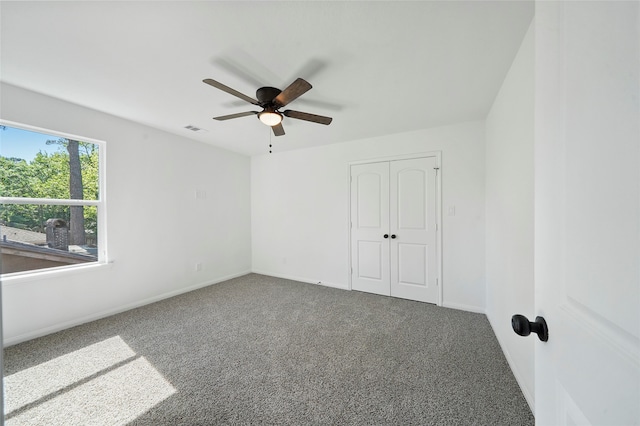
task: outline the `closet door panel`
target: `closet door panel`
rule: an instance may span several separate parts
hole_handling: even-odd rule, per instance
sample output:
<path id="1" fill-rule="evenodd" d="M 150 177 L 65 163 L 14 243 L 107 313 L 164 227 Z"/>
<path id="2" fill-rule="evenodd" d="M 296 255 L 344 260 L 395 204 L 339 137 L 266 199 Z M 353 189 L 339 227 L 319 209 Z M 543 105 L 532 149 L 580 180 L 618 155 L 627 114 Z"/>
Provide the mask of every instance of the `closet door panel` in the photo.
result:
<path id="1" fill-rule="evenodd" d="M 389 232 L 389 162 L 366 164 L 351 166 L 351 249 L 352 289 L 383 295 L 390 295 L 389 237 L 384 238 Z"/>
<path id="2" fill-rule="evenodd" d="M 437 303 L 438 291 L 436 281 L 437 276 L 436 239 L 436 159 L 431 157 L 390 162 L 390 237 L 390 292 L 392 296 L 433 303 Z"/>

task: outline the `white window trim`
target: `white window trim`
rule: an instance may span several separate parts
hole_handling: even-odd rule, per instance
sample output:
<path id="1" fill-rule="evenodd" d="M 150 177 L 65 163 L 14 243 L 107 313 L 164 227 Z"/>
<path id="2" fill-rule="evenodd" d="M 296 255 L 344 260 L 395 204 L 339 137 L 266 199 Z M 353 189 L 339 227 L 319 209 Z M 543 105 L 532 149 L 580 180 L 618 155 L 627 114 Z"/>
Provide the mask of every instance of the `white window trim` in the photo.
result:
<path id="1" fill-rule="evenodd" d="M 110 263 L 108 257 L 107 246 L 106 180 L 106 142 L 101 140 L 52 130 L 0 119 L 0 125 L 41 133 L 66 139 L 77 140 L 94 144 L 99 146 L 98 200 L 61 199 L 43 198 L 0 197 L 0 204 L 32 204 L 82 206 L 97 206 L 98 252 L 98 261 L 87 264 L 72 265 L 11 273 L 1 275 L 3 284 L 13 282 L 60 274 L 67 274 Z"/>

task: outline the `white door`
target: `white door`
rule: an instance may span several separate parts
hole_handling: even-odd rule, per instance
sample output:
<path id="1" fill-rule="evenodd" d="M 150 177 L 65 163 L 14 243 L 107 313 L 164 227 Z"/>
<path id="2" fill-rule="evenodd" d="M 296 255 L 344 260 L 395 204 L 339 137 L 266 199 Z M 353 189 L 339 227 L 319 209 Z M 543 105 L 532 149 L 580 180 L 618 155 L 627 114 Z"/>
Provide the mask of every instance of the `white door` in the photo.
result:
<path id="1" fill-rule="evenodd" d="M 423 158 L 356 165 L 351 167 L 351 243 L 352 289 L 378 294 L 432 303 L 438 302 L 436 232 L 436 157 Z"/>
<path id="2" fill-rule="evenodd" d="M 640 425 L 640 112 L 638 104 L 640 97 L 640 10 L 638 2 L 536 2 L 535 249 L 536 314 L 545 317 L 549 331 L 549 342 L 536 341 L 535 364 L 535 418 L 538 425 L 592 424 L 597 425 Z"/>
<path id="3" fill-rule="evenodd" d="M 351 166 L 351 235 L 352 289 L 383 295 L 390 295 L 389 237 L 389 166 L 387 162 L 374 163 Z"/>
<path id="4" fill-rule="evenodd" d="M 436 157 L 422 158 L 390 162 L 390 216 L 391 296 L 432 303 L 436 303 L 438 298 L 437 278 L 436 225 Z"/>

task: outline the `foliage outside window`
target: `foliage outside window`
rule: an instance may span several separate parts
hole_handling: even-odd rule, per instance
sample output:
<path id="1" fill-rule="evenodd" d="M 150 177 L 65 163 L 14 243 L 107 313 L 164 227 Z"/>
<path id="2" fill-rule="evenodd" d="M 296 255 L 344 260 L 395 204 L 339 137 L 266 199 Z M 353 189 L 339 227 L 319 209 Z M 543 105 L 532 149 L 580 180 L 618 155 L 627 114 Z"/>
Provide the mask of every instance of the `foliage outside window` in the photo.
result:
<path id="1" fill-rule="evenodd" d="M 0 122 L 0 217 L 0 244 L 2 251 L 2 274 L 7 274 L 98 262 L 104 257 L 103 225 L 104 204 L 100 193 L 101 173 L 101 156 L 105 146 L 97 141 L 49 132 Z"/>

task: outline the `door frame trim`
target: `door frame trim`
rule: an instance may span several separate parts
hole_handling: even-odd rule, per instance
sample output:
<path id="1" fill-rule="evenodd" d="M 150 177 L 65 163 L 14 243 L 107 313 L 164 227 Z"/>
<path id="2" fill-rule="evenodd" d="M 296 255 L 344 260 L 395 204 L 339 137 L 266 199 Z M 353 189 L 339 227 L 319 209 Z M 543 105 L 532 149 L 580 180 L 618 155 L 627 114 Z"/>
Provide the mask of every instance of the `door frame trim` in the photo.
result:
<path id="1" fill-rule="evenodd" d="M 347 289 L 352 291 L 352 275 L 353 265 L 351 239 L 352 241 L 351 228 L 351 167 L 355 165 L 413 159 L 422 158 L 435 157 L 438 170 L 436 177 L 436 221 L 437 225 L 436 240 L 436 248 L 437 256 L 436 260 L 437 268 L 437 278 L 438 291 L 437 306 L 443 306 L 443 289 L 444 283 L 442 275 L 443 269 L 442 234 L 442 151 L 430 151 L 426 152 L 372 158 L 352 161 L 347 164 L 347 184 L 348 188 L 347 195 L 347 229 L 349 230 L 347 238 L 348 256 L 348 285 Z"/>

